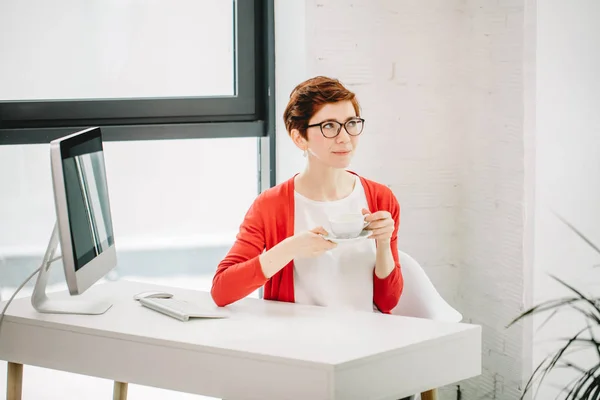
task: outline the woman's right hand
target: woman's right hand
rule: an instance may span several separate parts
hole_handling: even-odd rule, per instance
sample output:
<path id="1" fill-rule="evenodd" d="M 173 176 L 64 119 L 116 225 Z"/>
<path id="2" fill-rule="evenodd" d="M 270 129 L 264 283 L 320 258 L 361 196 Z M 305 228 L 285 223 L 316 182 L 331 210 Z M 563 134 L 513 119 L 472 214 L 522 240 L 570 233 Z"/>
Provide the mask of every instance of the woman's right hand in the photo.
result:
<path id="1" fill-rule="evenodd" d="M 299 233 L 291 237 L 290 238 L 294 254 L 294 258 L 310 258 L 318 256 L 329 250 L 337 247 L 337 244 L 326 239 L 321 235 L 327 235 L 327 231 L 322 227 L 319 226 L 309 231 Z"/>
<path id="2" fill-rule="evenodd" d="M 331 249 L 335 248 L 337 244 L 327 240 L 322 236 L 328 233 L 321 226 L 317 228 L 291 236 L 281 242 L 259 256 L 259 260 L 263 274 L 268 280 L 295 258 L 306 258 L 315 257 Z"/>

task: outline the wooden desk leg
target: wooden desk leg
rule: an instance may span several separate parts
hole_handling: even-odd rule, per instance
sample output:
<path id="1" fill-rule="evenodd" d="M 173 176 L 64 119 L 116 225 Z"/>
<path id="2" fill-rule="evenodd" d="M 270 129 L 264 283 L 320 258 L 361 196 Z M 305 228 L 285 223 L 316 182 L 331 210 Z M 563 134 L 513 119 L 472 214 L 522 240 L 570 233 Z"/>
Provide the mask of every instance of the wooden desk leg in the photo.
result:
<path id="1" fill-rule="evenodd" d="M 14 363 L 8 362 L 7 377 L 7 400 L 21 400 L 22 396 L 23 365 Z"/>
<path id="2" fill-rule="evenodd" d="M 127 400 L 127 395 L 128 383 L 114 381 L 113 398 L 113 400 Z"/>
<path id="3" fill-rule="evenodd" d="M 438 394 L 437 389 L 434 389 L 421 393 L 421 400 L 438 400 Z"/>

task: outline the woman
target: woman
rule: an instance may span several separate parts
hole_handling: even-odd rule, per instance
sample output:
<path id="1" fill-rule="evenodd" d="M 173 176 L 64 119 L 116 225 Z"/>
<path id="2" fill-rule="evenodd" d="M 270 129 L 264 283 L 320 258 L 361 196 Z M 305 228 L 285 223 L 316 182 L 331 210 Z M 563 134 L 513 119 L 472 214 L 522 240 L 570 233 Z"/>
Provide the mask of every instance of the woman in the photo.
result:
<path id="1" fill-rule="evenodd" d="M 372 311 L 374 306 L 382 313 L 389 313 L 398 303 L 403 287 L 397 249 L 397 234 L 399 223 L 399 204 L 389 188 L 346 170 L 356 150 L 364 124 L 356 96 L 337 80 L 324 77 L 315 77 L 300 84 L 293 90 L 283 116 L 288 134 L 307 159 L 306 169 L 292 178 L 260 194 L 249 209 L 241 226 L 236 241 L 226 256 L 219 264 L 213 280 L 211 293 L 216 305 L 224 306 L 239 300 L 264 285 L 264 299 Z M 325 238 L 329 229 L 329 218 L 338 213 L 363 212 L 370 235 L 365 239 L 358 238 L 349 243 L 337 244 Z"/>

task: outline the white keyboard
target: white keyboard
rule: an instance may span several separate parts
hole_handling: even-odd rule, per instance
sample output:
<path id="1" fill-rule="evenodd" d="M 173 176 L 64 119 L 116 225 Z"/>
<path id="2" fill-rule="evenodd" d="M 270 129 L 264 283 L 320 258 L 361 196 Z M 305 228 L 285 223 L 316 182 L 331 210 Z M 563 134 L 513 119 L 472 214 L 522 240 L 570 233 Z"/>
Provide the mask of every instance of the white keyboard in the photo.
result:
<path id="1" fill-rule="evenodd" d="M 228 313 L 224 310 L 219 310 L 216 305 L 214 308 L 206 308 L 194 303 L 172 298 L 142 298 L 138 301 L 143 305 L 151 309 L 182 321 L 187 321 L 191 318 L 208 318 L 212 319 L 217 318 L 228 318 Z"/>

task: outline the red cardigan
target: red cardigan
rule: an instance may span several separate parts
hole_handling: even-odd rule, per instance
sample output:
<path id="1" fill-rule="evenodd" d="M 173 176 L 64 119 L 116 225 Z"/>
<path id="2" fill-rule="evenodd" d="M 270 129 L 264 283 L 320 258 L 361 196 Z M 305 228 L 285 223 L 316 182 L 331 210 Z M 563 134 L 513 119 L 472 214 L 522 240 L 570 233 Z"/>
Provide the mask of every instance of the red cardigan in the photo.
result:
<path id="1" fill-rule="evenodd" d="M 264 299 L 288 302 L 294 302 L 293 260 L 268 280 L 264 275 L 258 258 L 264 250 L 268 250 L 286 238 L 294 235 L 294 177 L 284 182 L 260 194 L 249 209 L 241 226 L 235 242 L 226 256 L 219 264 L 212 283 L 211 294 L 217 306 L 225 306 L 247 296 L 264 285 Z M 370 212 L 385 210 L 390 212 L 395 222 L 395 227 L 390 244 L 395 264 L 394 270 L 384 279 L 380 279 L 373 273 L 374 304 L 383 313 L 389 313 L 398 303 L 403 287 L 403 281 L 398 256 L 397 239 L 400 209 L 398 202 L 391 190 L 386 186 L 360 177 L 366 196 Z"/>

